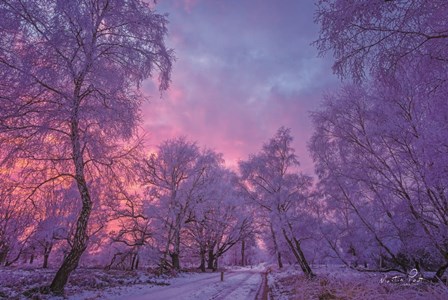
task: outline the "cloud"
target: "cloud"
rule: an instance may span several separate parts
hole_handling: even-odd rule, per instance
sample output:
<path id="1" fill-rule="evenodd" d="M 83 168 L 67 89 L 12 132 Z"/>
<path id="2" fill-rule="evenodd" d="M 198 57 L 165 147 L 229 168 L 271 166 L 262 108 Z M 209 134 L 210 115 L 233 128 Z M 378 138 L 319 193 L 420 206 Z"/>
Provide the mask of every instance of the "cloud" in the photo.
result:
<path id="1" fill-rule="evenodd" d="M 312 172 L 312 163 L 306 151 L 306 143 L 312 132 L 308 111 L 317 108 L 324 90 L 333 88 L 338 82 L 331 74 L 329 62 L 317 57 L 317 52 L 310 44 L 317 36 L 317 28 L 312 19 L 314 5 L 309 1 L 284 0 L 280 1 L 239 1 L 197 0 L 193 1 L 161 0 L 158 8 L 159 12 L 168 12 L 170 21 L 170 37 L 168 42 L 175 50 L 178 59 L 175 66 L 171 88 L 161 99 L 157 98 L 157 91 L 153 83 L 149 81 L 145 84 L 145 91 L 154 97 L 152 102 L 144 107 L 144 126 L 150 133 L 150 144 L 159 144 L 162 140 L 179 135 L 183 135 L 223 154 L 229 165 L 234 166 L 239 159 L 245 159 L 249 153 L 255 153 L 283 125 L 291 128 L 295 138 L 295 146 L 305 171 Z"/>

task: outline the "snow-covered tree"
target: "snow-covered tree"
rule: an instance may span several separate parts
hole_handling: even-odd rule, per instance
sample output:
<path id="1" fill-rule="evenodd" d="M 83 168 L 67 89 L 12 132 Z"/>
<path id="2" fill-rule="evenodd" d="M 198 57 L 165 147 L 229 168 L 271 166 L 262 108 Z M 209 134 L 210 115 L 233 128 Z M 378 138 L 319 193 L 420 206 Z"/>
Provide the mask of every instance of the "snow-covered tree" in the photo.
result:
<path id="1" fill-rule="evenodd" d="M 114 253 L 110 263 L 108 264 L 108 268 L 121 265 L 131 270 L 138 268 L 140 260 L 140 253 L 153 242 L 154 231 L 156 230 L 152 224 L 152 219 L 145 215 L 144 210 L 144 206 L 141 195 L 137 193 L 131 194 L 123 188 L 121 194 L 121 201 L 118 201 L 119 204 L 112 207 L 113 212 L 111 218 L 112 220 L 111 225 L 118 230 L 112 230 L 109 234 L 112 243 L 117 244 L 123 244 L 120 246 L 113 246 L 119 250 Z M 125 264 L 126 260 L 128 260 L 129 264 Z"/>
<path id="2" fill-rule="evenodd" d="M 237 179 L 236 175 L 219 164 L 211 168 L 207 169 L 203 177 L 203 183 L 199 192 L 194 208 L 191 213 L 191 217 L 187 226 L 188 234 L 193 239 L 193 244 L 198 247 L 200 259 L 200 270 L 205 271 L 205 262 L 207 259 L 207 268 L 216 270 L 219 258 L 238 243 L 253 236 L 254 228 L 253 229 L 252 215 L 244 204 L 244 198 L 238 193 Z"/>
<path id="3" fill-rule="evenodd" d="M 383 269 L 399 267 L 404 272 L 412 268 L 435 268 L 439 278 L 448 266 L 447 256 L 448 250 L 446 242 L 448 237 L 446 179 L 447 162 L 445 158 L 447 153 L 443 146 L 447 140 L 446 135 L 439 131 L 444 125 L 442 119 L 447 116 L 446 110 L 432 105 L 439 97 L 436 93 L 429 95 L 421 89 L 424 84 L 411 86 L 402 75 L 401 81 L 392 87 L 380 81 L 368 89 L 357 86 L 347 86 L 337 95 L 328 97 L 321 110 L 312 115 L 316 130 L 310 145 L 316 164 L 316 170 L 320 180 L 320 189 L 326 196 L 329 220 L 335 221 L 341 235 L 345 250 L 356 256 L 370 255 L 377 260 L 376 265 Z"/>
<path id="4" fill-rule="evenodd" d="M 201 151 L 196 143 L 187 141 L 184 137 L 164 141 L 158 148 L 158 152 L 154 153 L 144 162 L 142 170 L 142 180 L 147 189 L 147 195 L 150 201 L 147 207 L 148 215 L 157 218 L 164 229 L 162 240 L 163 240 L 163 263 L 165 263 L 168 255 L 171 257 L 172 268 L 180 270 L 181 235 L 186 223 L 191 219 L 193 210 L 202 184 L 204 175 L 208 169 L 217 165 L 222 161 L 221 156 L 214 152 L 207 150 Z"/>
<path id="5" fill-rule="evenodd" d="M 45 198 L 35 202 L 36 208 L 35 216 L 36 220 L 36 224 L 33 229 L 33 233 L 30 239 L 31 246 L 38 252 L 34 254 L 41 254 L 43 257 L 42 267 L 47 268 L 52 251 L 56 244 L 62 242 L 70 243 L 71 234 L 70 233 L 76 221 L 76 211 L 80 208 L 76 200 L 76 188 L 73 186 L 67 189 L 55 188 L 55 186 L 48 186 L 40 195 Z"/>
<path id="6" fill-rule="evenodd" d="M 448 3 L 443 0 L 416 0 L 412 1 L 402 0 L 378 0 L 374 1 L 368 0 L 351 1 L 343 0 L 319 0 L 317 4 L 316 20 L 321 26 L 320 36 L 316 44 L 321 53 L 332 52 L 335 59 L 334 71 L 340 75 L 357 79 L 365 79 L 367 74 L 400 74 L 402 68 L 412 67 L 421 81 L 425 81 L 435 86 L 447 80 L 448 39 L 446 17 L 448 13 Z"/>
<path id="7" fill-rule="evenodd" d="M 171 51 L 165 47 L 167 17 L 154 12 L 152 3 L 140 0 L 48 1 L 9 0 L 0 2 L 0 75 L 0 136 L 1 146 L 0 161 L 3 167 L 14 165 L 20 169 L 22 184 L 28 188 L 29 193 L 23 200 L 31 199 L 34 192 L 56 180 L 66 185 L 76 182 L 81 208 L 76 224 L 70 251 L 65 258 L 50 287 L 51 292 L 61 293 L 71 272 L 76 268 L 81 257 L 88 244 L 88 228 L 90 215 L 100 188 L 106 188 L 107 184 L 98 182 L 103 173 L 111 173 L 123 169 L 119 162 L 133 149 L 129 146 L 139 120 L 139 107 L 144 97 L 139 88 L 142 81 L 159 71 L 160 89 L 164 90 L 168 87 L 173 56 Z"/>
<path id="8" fill-rule="evenodd" d="M 338 74 L 355 80 L 355 84 L 345 86 L 338 94 L 330 95 L 324 103 L 322 110 L 315 113 L 313 119 L 316 129 L 310 147 L 316 162 L 316 169 L 320 179 L 320 189 L 326 197 L 328 218 L 335 221 L 335 232 L 326 227 L 332 237 L 340 236 L 340 241 L 331 243 L 334 249 L 350 248 L 350 255 L 366 258 L 365 251 L 382 268 L 401 268 L 403 272 L 412 267 L 434 269 L 439 279 L 448 267 L 446 241 L 448 236 L 447 209 L 447 127 L 448 109 L 446 99 L 447 91 L 448 28 L 445 16 L 448 11 L 447 1 L 416 0 L 366 1 L 324 0 L 318 2 L 317 19 L 321 26 L 320 38 L 315 42 L 322 53 L 333 52 L 335 59 L 334 69 Z"/>
<path id="9" fill-rule="evenodd" d="M 28 245 L 28 241 L 33 232 L 31 227 L 35 225 L 35 219 L 32 206 L 30 206 L 23 202 L 20 196 L 20 189 L 14 181 L 4 179 L 0 177 L 0 265 L 10 265 L 17 261 Z M 9 172 L 5 172 L 10 176 L 13 175 Z"/>
<path id="10" fill-rule="evenodd" d="M 278 248 L 280 244 L 277 240 L 277 235 L 281 235 L 290 251 L 306 276 L 310 278 L 314 275 L 302 249 L 302 242 L 309 237 L 300 235 L 298 228 L 308 225 L 302 220 L 300 215 L 306 212 L 310 198 L 311 178 L 299 172 L 299 163 L 291 144 L 293 139 L 289 129 L 281 127 L 273 138 L 263 145 L 262 149 L 257 155 L 251 155 L 247 161 L 242 161 L 239 165 L 242 183 L 247 195 L 255 207 L 265 212 L 269 219 L 273 238 Z"/>

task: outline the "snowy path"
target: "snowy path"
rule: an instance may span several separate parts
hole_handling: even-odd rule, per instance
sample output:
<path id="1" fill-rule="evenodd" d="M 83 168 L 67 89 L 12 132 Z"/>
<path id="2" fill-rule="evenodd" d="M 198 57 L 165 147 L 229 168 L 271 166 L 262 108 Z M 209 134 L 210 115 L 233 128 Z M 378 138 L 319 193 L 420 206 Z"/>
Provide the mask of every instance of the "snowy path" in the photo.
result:
<path id="1" fill-rule="evenodd" d="M 184 278 L 174 282 L 168 286 L 157 286 L 150 289 L 139 295 L 132 295 L 133 300 L 144 300 L 195 299 L 215 299 L 219 300 L 230 299 L 234 300 L 245 299 L 255 299 L 262 282 L 262 270 L 254 269 L 255 270 L 246 269 L 244 270 L 230 271 L 225 273 L 223 282 L 220 282 L 220 273 L 206 274 L 202 274 L 194 278 Z M 122 299 L 131 299 L 123 295 Z"/>

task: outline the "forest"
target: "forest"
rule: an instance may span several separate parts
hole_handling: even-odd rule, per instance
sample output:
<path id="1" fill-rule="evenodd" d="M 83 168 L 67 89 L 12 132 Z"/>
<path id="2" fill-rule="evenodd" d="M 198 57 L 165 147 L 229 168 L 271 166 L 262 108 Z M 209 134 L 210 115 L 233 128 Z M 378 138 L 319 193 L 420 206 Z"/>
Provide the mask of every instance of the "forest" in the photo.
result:
<path id="1" fill-rule="evenodd" d="M 169 31 L 169 16 L 157 12 L 157 2 L 138 0 L 33 0 L 2 0 L 0 9 L 0 299 L 21 295 L 61 296 L 79 270 L 103 270 L 107 272 L 144 272 L 153 276 L 175 277 L 184 272 L 211 273 L 232 266 L 246 267 L 262 264 L 277 272 L 291 269 L 301 281 L 324 286 L 320 272 L 323 266 L 340 266 L 355 274 L 376 274 L 386 279 L 414 277 L 418 283 L 406 285 L 421 294 L 408 294 L 417 299 L 444 299 L 447 295 L 448 237 L 448 3 L 444 0 L 315 0 L 315 21 L 319 27 L 319 33 L 312 45 L 322 56 L 329 55 L 340 83 L 337 89 L 327 92 L 318 109 L 309 113 L 314 131 L 307 145 L 314 164 L 314 173 L 303 172 L 293 143 L 295 134 L 288 126 L 281 126 L 251 154 L 231 166 L 226 163 L 224 153 L 185 136 L 166 137 L 153 148 L 148 147 L 148 136 L 141 124 L 144 117 L 141 107 L 151 97 L 140 88 L 148 80 L 156 81 L 160 95 L 169 91 L 176 62 L 176 53 L 166 42 Z M 14 292 L 8 273 L 39 269 L 42 277 Z M 361 296 L 341 296 L 327 292 L 313 299 L 368 299 Z M 303 299 L 293 294 L 290 299 Z"/>

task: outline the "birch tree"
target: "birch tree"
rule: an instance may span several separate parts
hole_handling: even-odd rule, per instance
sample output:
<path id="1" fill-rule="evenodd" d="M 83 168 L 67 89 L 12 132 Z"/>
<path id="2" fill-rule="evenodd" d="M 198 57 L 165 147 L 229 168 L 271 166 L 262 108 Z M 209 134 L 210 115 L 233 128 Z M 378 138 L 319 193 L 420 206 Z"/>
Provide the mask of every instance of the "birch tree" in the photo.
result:
<path id="1" fill-rule="evenodd" d="M 320 38 L 315 42 L 322 54 L 331 52 L 335 57 L 334 69 L 339 75 L 354 79 L 355 84 L 345 85 L 339 93 L 328 96 L 322 107 L 313 117 L 316 130 L 310 146 L 316 162 L 316 169 L 320 179 L 320 186 L 326 195 L 331 212 L 339 211 L 341 220 L 346 220 L 346 229 L 356 224 L 362 228 L 356 235 L 352 235 L 349 244 L 358 244 L 358 249 L 364 247 L 353 236 L 365 236 L 380 250 L 373 255 L 381 257 L 379 267 L 384 270 L 383 257 L 389 260 L 389 267 L 401 268 L 403 272 L 412 267 L 432 268 L 436 271 L 436 279 L 441 277 L 447 268 L 447 174 L 447 108 L 448 28 L 445 17 L 448 11 L 448 3 L 444 1 L 415 0 L 367 1 L 321 0 L 317 6 L 316 20 L 321 25 Z"/>
<path id="2" fill-rule="evenodd" d="M 258 154 L 250 156 L 248 160 L 240 162 L 239 166 L 240 170 L 242 183 L 245 190 L 255 207 L 265 212 L 270 221 L 274 244 L 277 235 L 281 235 L 299 265 L 304 273 L 308 278 L 315 277 L 302 249 L 302 242 L 305 240 L 298 233 L 296 226 L 297 218 L 297 214 L 301 206 L 306 208 L 309 195 L 309 190 L 311 186 L 311 178 L 300 173 L 298 169 L 299 163 L 297 158 L 291 145 L 292 141 L 292 137 L 289 129 L 281 127 L 273 138 L 263 145 L 262 149 Z M 307 226 L 304 222 L 298 226 Z"/>
<path id="3" fill-rule="evenodd" d="M 412 268 L 433 269 L 439 279 L 448 267 L 446 242 L 448 237 L 447 209 L 446 150 L 442 145 L 446 145 L 446 134 L 439 131 L 445 126 L 441 118 L 446 116 L 446 110 L 433 107 L 433 103 L 439 101 L 437 93 L 427 94 L 421 85 L 408 85 L 402 76 L 400 85 L 390 86 L 381 81 L 369 89 L 356 86 L 347 86 L 336 96 L 330 96 L 325 103 L 323 109 L 312 116 L 317 130 L 310 145 L 316 164 L 316 168 L 320 181 L 320 189 L 325 193 L 330 215 L 339 220 L 338 226 L 345 227 L 346 232 L 355 230 L 359 234 L 351 234 L 351 244 L 358 244 L 360 249 L 371 252 L 376 258 L 389 260 L 389 264 L 375 263 L 382 269 L 400 268 L 403 273 Z M 376 250 L 372 250 L 366 241 L 373 241 L 372 245 L 376 245 Z"/>
<path id="4" fill-rule="evenodd" d="M 173 56 L 172 51 L 165 46 L 164 41 L 167 31 L 167 18 L 155 12 L 152 4 L 141 0 L 47 1 L 29 1 L 8 0 L 0 2 L 0 75 L 0 133 L 2 166 L 16 167 L 20 169 L 22 181 L 29 189 L 28 199 L 32 198 L 34 192 L 46 184 L 56 180 L 62 185 L 76 182 L 81 208 L 77 221 L 71 249 L 52 281 L 50 291 L 61 294 L 70 274 L 77 266 L 82 255 L 88 244 L 88 228 L 91 211 L 97 199 L 99 184 L 95 185 L 103 172 L 112 172 L 121 168 L 118 161 L 133 149 L 122 142 L 132 139 L 139 121 L 139 105 L 145 98 L 138 88 L 142 81 L 158 72 L 161 91 L 168 87 Z"/>
<path id="5" fill-rule="evenodd" d="M 253 236 L 254 232 L 253 221 L 253 217 L 245 203 L 243 198 L 238 191 L 237 178 L 236 174 L 226 169 L 221 165 L 216 165 L 207 169 L 203 177 L 203 183 L 200 190 L 194 207 L 192 210 L 190 219 L 187 225 L 188 234 L 198 248 L 200 259 L 200 269 L 204 272 L 206 268 L 205 263 L 207 260 L 207 268 L 216 270 L 218 266 L 218 259 L 238 243 Z"/>
<path id="6" fill-rule="evenodd" d="M 182 231 L 185 227 L 185 223 L 191 220 L 195 204 L 199 196 L 198 194 L 204 182 L 204 176 L 209 169 L 219 164 L 222 160 L 221 156 L 214 152 L 209 150 L 200 150 L 196 143 L 188 141 L 182 137 L 175 139 L 167 140 L 160 145 L 157 152 L 152 154 L 144 163 L 142 170 L 142 180 L 147 189 L 147 193 L 148 197 L 151 202 L 148 206 L 148 215 L 157 217 L 165 230 L 163 239 L 165 244 L 163 252 L 163 256 L 162 263 L 165 263 L 168 255 L 171 257 L 171 264 L 174 269 L 179 270 L 180 266 L 181 243 Z"/>
<path id="7" fill-rule="evenodd" d="M 336 0 L 322 0 L 317 2 L 316 21 L 321 25 L 320 37 L 315 43 L 322 54 L 328 52 L 332 53 L 335 59 L 333 69 L 339 75 L 360 80 L 366 79 L 372 74 L 400 74 L 403 67 L 411 66 L 419 76 L 420 80 L 436 85 L 447 79 L 446 75 L 448 52 L 447 48 L 448 34 L 448 26 L 446 22 L 446 16 L 448 12 L 448 3 L 443 0 L 416 0 L 412 1 L 400 0 L 378 1 L 362 0 L 358 1 Z M 430 73 L 425 71 L 431 69 Z"/>

